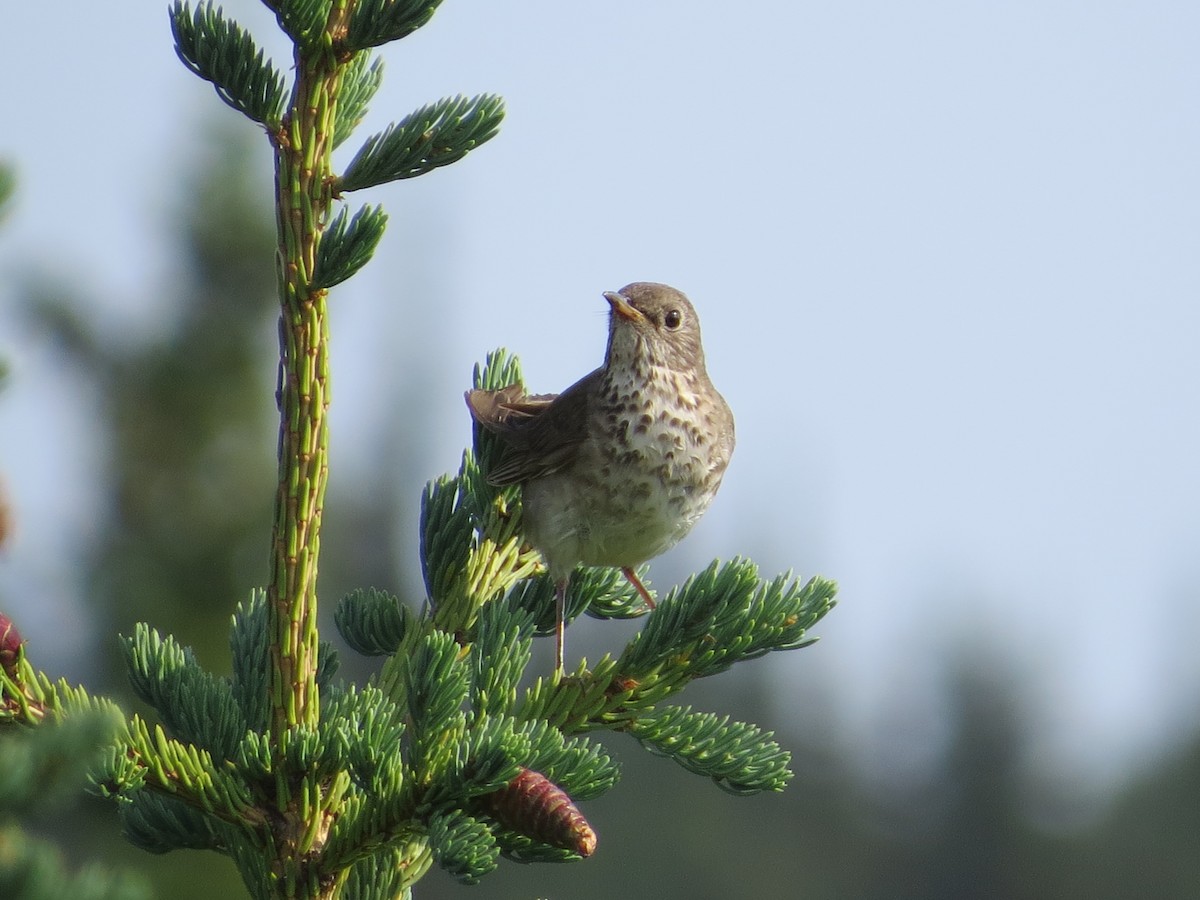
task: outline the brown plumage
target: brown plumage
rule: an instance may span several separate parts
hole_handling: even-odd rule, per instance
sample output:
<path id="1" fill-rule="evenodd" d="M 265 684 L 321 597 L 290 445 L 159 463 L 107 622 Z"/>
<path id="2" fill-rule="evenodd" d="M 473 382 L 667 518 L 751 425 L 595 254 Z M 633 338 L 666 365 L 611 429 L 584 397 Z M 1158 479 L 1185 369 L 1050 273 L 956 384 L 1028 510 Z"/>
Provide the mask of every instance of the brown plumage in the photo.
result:
<path id="1" fill-rule="evenodd" d="M 501 437 L 505 448 L 487 480 L 494 485 L 523 484 L 524 529 L 529 542 L 540 551 L 556 584 L 557 672 L 562 670 L 563 609 L 569 576 L 577 564 L 618 567 L 652 607 L 654 602 L 634 572 L 636 566 L 668 550 L 692 529 L 717 491 L 734 447 L 734 421 L 729 407 L 707 377 L 698 318 L 688 299 L 680 291 L 662 284 L 635 283 L 604 295 L 611 307 L 605 363 L 559 395 L 526 395 L 518 384 L 495 391 L 468 391 L 467 404 L 475 420 Z"/>

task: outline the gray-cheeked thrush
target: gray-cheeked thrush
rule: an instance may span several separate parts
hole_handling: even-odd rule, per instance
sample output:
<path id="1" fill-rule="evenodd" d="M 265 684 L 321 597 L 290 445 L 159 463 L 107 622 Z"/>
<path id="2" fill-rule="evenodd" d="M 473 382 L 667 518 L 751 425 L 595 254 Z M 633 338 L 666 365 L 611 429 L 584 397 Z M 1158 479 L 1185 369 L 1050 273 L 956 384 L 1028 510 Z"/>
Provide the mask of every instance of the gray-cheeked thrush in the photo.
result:
<path id="1" fill-rule="evenodd" d="M 465 395 L 474 420 L 501 437 L 503 450 L 487 481 L 496 486 L 521 483 L 525 537 L 542 555 L 556 587 L 556 677 L 562 673 L 565 593 L 572 570 L 578 565 L 618 567 L 652 609 L 655 603 L 633 569 L 667 550 L 689 533 L 717 492 L 735 445 L 733 412 L 707 375 L 698 318 L 685 294 L 661 283 L 635 283 L 604 295 L 611 307 L 605 363 L 558 395 L 529 395 L 517 384 L 495 391 L 474 390 Z"/>

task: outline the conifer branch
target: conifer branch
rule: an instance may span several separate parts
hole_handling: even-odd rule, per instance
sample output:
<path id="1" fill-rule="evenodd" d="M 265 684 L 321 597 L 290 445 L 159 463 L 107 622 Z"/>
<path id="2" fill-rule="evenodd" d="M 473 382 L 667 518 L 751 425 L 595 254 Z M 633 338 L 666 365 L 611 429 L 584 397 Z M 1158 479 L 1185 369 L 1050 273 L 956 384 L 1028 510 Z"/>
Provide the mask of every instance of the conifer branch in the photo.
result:
<path id="1" fill-rule="evenodd" d="M 0 714 L 0 737 L 3 763 L 0 767 L 0 886 L 5 897 L 86 897 L 98 900 L 145 900 L 151 895 L 145 880 L 130 873 L 111 872 L 94 864 L 77 873 L 70 872 L 57 848 L 20 830 L 14 818 L 36 811 L 44 816 L 46 810 L 82 787 L 86 780 L 88 766 L 101 756 L 120 724 L 120 716 L 111 708 L 77 708 L 68 715 L 21 724 L 18 718 Z M 29 673 L 24 666 L 5 667 L 1 677 L 8 679 L 0 688 L 0 710 L 8 712 L 14 678 L 22 679 Z M 0 633 L 12 626 L 6 617 L 0 614 Z M 0 641 L 0 658 L 5 649 Z"/>
<path id="2" fill-rule="evenodd" d="M 363 51 L 355 54 L 343 72 L 342 91 L 335 114 L 333 144 L 335 149 L 347 140 L 360 123 L 366 112 L 368 105 L 382 83 L 384 64 L 382 58 L 372 58 L 371 52 Z"/>
<path id="3" fill-rule="evenodd" d="M 769 790 L 780 791 L 793 774 L 787 768 L 789 756 L 771 737 L 756 726 L 705 713 L 694 712 L 688 707 L 668 707 L 656 713 L 636 719 L 628 724 L 627 729 L 647 749 L 673 759 L 689 771 L 712 778 L 719 785 L 733 793 L 746 794 Z"/>
<path id="4" fill-rule="evenodd" d="M 384 232 L 387 218 L 381 207 L 364 206 L 350 219 L 344 206 L 325 230 L 319 241 L 315 265 L 310 286 L 313 291 L 325 290 L 350 278 L 370 260 Z"/>
<path id="5" fill-rule="evenodd" d="M 461 836 L 478 833 L 450 799 L 496 789 L 512 777 L 523 740 L 510 719 L 471 724 L 461 709 L 470 677 L 453 640 L 417 624 L 393 599 L 365 591 L 345 600 L 337 618 L 360 651 L 406 654 L 399 696 L 331 685 L 337 657 L 317 638 L 316 585 L 322 512 L 327 474 L 329 379 L 327 289 L 351 277 L 371 258 L 387 222 L 379 206 L 331 215 L 337 193 L 416 174 L 455 161 L 495 133 L 502 105 L 493 97 L 441 101 L 424 108 L 370 143 L 340 179 L 331 168 L 331 149 L 348 138 L 380 85 L 383 65 L 366 50 L 404 36 L 427 22 L 438 4 L 405 0 L 266 0 L 295 47 L 290 99 L 279 75 L 247 34 L 208 2 L 194 12 L 178 1 L 171 15 L 180 56 L 192 71 L 213 82 L 224 101 L 266 125 L 275 153 L 281 316 L 278 400 L 281 422 L 271 577 L 264 596 L 238 608 L 231 641 L 235 673 L 230 680 L 209 675 L 174 640 L 140 627 L 125 645 L 136 690 L 158 710 L 165 726 L 151 731 L 136 717 L 109 767 L 110 791 L 126 798 L 130 830 L 145 847 L 212 846 L 234 855 L 249 885 L 266 878 L 270 894 L 318 897 L 382 872 L 375 859 L 403 857 L 403 873 L 379 881 L 403 889 L 436 859 L 466 875 L 478 871 L 488 856 Z M 480 570 L 460 582 L 464 599 L 489 589 L 489 572 Z M 238 830 L 256 832 L 265 860 L 243 846 Z M 470 616 L 479 602 L 459 603 Z M 362 783 L 376 788 L 367 798 Z"/>
<path id="6" fill-rule="evenodd" d="M 338 181 L 339 191 L 352 191 L 397 180 L 415 177 L 457 161 L 496 134 L 503 116 L 503 102 L 499 97 L 484 94 L 469 98 L 461 96 L 441 100 L 417 110 L 366 141 Z"/>
<path id="7" fill-rule="evenodd" d="M 367 656 L 383 656 L 394 654 L 398 651 L 405 636 L 413 627 L 414 616 L 398 598 L 372 588 L 355 590 L 340 601 L 335 616 L 335 623 L 343 637 L 357 653 Z"/>
<path id="8" fill-rule="evenodd" d="M 351 17 L 345 40 L 346 47 L 356 50 L 382 45 L 408 36 L 429 21 L 440 5 L 441 0 L 359 0 Z"/>
<path id="9" fill-rule="evenodd" d="M 333 0 L 265 0 L 267 6 L 274 10 L 281 28 L 295 43 L 299 51 L 306 54 L 311 53 L 324 35 L 330 34 L 329 26 L 334 5 Z"/>
<path id="10" fill-rule="evenodd" d="M 333 198 L 330 190 L 333 125 L 343 70 L 331 46 L 314 40 L 296 44 L 296 77 L 290 107 L 273 142 L 275 148 L 277 215 L 283 264 L 280 273 L 281 321 L 281 356 L 278 401 L 281 418 L 278 489 L 276 494 L 272 576 L 267 589 L 268 633 L 270 652 L 271 736 L 281 746 L 290 727 L 315 725 L 318 717 L 316 587 L 321 520 L 328 467 L 329 334 L 325 290 L 313 287 L 319 241 Z M 323 26 L 330 37 L 344 30 L 349 0 L 334 0 Z"/>
<path id="11" fill-rule="evenodd" d="M 194 11 L 182 0 L 175 0 L 170 12 L 177 55 L 188 68 L 203 79 L 210 81 L 223 101 L 255 121 L 272 129 L 278 126 L 286 93 L 283 79 L 248 34 L 237 25 L 224 18 L 222 11 L 209 0 L 198 5 Z"/>

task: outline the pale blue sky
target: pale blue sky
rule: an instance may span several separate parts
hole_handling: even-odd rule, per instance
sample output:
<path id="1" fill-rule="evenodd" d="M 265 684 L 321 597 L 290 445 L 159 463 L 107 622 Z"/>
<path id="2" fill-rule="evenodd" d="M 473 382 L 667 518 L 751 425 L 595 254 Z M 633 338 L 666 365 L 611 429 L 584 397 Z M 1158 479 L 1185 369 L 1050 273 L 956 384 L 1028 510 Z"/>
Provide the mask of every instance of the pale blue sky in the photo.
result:
<path id="1" fill-rule="evenodd" d="M 783 710 L 818 686 L 842 733 L 862 738 L 862 760 L 885 769 L 935 753 L 946 659 L 964 642 L 1019 672 L 1035 723 L 1028 748 L 1049 777 L 1078 778 L 1081 791 L 1127 776 L 1197 728 L 1200 668 L 1192 637 L 1200 624 L 1200 415 L 1200 227 L 1199 6 L 1178 2 L 865 2 L 832 4 L 667 2 L 587 4 L 448 0 L 428 27 L 384 52 L 388 71 L 362 136 L 440 95 L 488 91 L 504 94 L 510 112 L 500 137 L 452 168 L 353 198 L 385 204 L 393 220 L 375 263 L 336 297 L 336 427 L 381 436 L 392 396 L 373 386 L 403 371 L 386 350 L 419 344 L 441 348 L 424 384 L 434 419 L 428 476 L 454 467 L 468 432 L 460 395 L 472 363 L 498 343 L 519 351 L 534 389 L 560 390 L 601 360 L 606 291 L 634 280 L 664 280 L 688 292 L 702 316 L 711 374 L 737 413 L 739 444 L 722 493 L 695 535 L 651 569 L 660 589 L 711 556 L 752 555 L 768 573 L 791 567 L 839 579 L 842 603 L 820 628 L 820 645 L 773 663 Z M 0 236 L 0 293 L 24 261 L 67 250 L 52 266 L 107 295 L 113 330 L 134 327 L 166 270 L 161 223 L 173 197 L 168 183 L 216 96 L 174 59 L 164 3 L 120 2 L 63 10 L 16 3 L 5 15 L 13 41 L 0 63 L 5 92 L 0 150 L 20 171 L 20 202 Z M 14 373 L 0 406 L 1 459 L 23 526 L 0 576 L 55 603 L 71 596 L 51 564 L 87 527 L 86 463 L 77 421 L 87 402 L 43 349 L 0 324 L 0 347 Z M 248 0 L 226 3 L 287 66 L 269 16 Z M 334 462 L 361 472 L 369 461 L 343 436 Z M 45 614 L 45 637 L 70 645 L 71 633 Z"/>

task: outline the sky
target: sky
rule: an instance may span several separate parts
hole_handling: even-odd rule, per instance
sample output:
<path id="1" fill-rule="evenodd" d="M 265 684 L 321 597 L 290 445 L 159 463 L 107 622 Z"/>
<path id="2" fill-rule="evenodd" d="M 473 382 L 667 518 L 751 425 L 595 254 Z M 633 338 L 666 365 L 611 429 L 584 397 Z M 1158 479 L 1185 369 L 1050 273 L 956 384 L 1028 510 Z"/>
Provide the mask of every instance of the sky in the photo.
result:
<path id="1" fill-rule="evenodd" d="M 650 569 L 660 590 L 715 556 L 751 555 L 768 575 L 787 569 L 836 578 L 841 596 L 815 647 L 769 663 L 783 717 L 816 689 L 866 767 L 927 766 L 937 751 L 949 669 L 967 664 L 1010 678 L 1032 716 L 1027 752 L 1046 778 L 1088 796 L 1112 789 L 1197 732 L 1200 668 L 1192 637 L 1200 624 L 1200 352 L 1200 116 L 1199 6 L 1176 2 L 746 2 L 499 3 L 447 0 L 426 28 L 384 49 L 385 81 L 358 139 L 442 95 L 499 92 L 509 109 L 500 136 L 452 167 L 351 198 L 385 205 L 392 223 L 373 264 L 334 296 L 335 432 L 334 463 L 363 476 L 376 461 L 356 448 L 385 433 L 407 371 L 396 359 L 426 347 L 420 383 L 428 419 L 428 478 L 455 466 L 468 433 L 460 398 L 473 363 L 495 345 L 518 351 L 533 390 L 560 390 L 602 361 L 606 305 L 600 294 L 636 280 L 665 281 L 687 292 L 700 312 L 710 373 L 737 415 L 738 447 L 720 495 L 694 534 Z M 5 13 L 9 33 L 26 35 L 0 58 L 4 119 L 0 152 L 19 172 L 19 200 L 0 233 L 0 350 L 12 369 L 0 406 L 0 460 L 21 525 L 0 578 L 41 599 L 39 626 L 66 648 L 81 638 L 58 620 L 72 593 L 52 565 L 87 533 L 97 447 L 82 430 L 90 400 L 47 349 L 12 325 L 12 278 L 35 260 L 106 298 L 98 312 L 113 330 L 153 328 L 154 296 L 170 270 L 163 224 L 190 152 L 215 114 L 237 117 L 174 58 L 164 3 L 114 2 L 54 11 L 19 3 Z M 288 53 L 265 9 L 246 0 L 224 4 L 287 70 Z M 352 137 L 334 159 L 344 165 L 358 144 Z"/>

